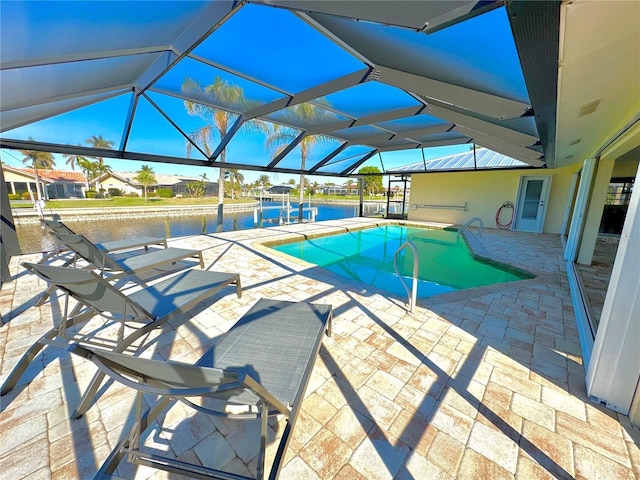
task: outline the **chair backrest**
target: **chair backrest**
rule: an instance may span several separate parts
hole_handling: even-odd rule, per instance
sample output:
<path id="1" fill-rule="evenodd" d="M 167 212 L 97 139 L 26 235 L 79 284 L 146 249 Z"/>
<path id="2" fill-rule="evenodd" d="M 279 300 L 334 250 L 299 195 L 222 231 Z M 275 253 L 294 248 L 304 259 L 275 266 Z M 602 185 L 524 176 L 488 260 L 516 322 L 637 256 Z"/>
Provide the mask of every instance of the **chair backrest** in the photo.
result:
<path id="1" fill-rule="evenodd" d="M 58 221 L 52 220 L 44 220 L 45 225 L 55 234 L 77 234 L 63 223 Z"/>
<path id="2" fill-rule="evenodd" d="M 79 302 L 100 312 L 123 313 L 128 317 L 145 317 L 152 319 L 152 315 L 139 305 L 131 300 L 116 288 L 94 272 L 72 268 L 29 263 L 25 262 L 23 266 L 42 279 L 68 293 Z"/>
<path id="3" fill-rule="evenodd" d="M 114 379 L 141 391 L 163 395 L 182 396 L 216 396 L 220 394 L 228 396 L 231 391 L 243 390 L 247 388 L 242 382 L 245 376 L 242 372 L 230 371 L 188 364 L 175 361 L 162 361 L 117 353 L 75 344 L 71 344 L 68 349 L 72 353 L 91 360 L 105 373 Z"/>
<path id="4" fill-rule="evenodd" d="M 55 233 L 55 236 L 71 250 L 87 261 L 91 263 L 98 269 L 110 271 L 121 271 L 124 269 L 112 259 L 84 236 L 79 234 L 61 234 Z"/>

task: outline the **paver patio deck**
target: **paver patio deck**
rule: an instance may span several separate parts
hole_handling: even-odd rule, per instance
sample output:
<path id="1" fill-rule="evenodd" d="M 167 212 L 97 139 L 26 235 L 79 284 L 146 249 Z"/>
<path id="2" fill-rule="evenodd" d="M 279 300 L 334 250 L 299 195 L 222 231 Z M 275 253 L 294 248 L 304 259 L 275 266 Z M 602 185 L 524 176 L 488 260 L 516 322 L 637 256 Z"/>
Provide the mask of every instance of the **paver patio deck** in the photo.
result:
<path id="1" fill-rule="evenodd" d="M 485 229 L 478 241 L 491 256 L 538 274 L 534 279 L 467 290 L 420 300 L 414 314 L 409 314 L 405 301 L 261 246 L 257 243 L 387 222 L 358 218 L 172 239 L 169 246 L 204 249 L 205 268 L 241 273 L 244 297 L 237 299 L 231 288 L 192 311 L 190 321 L 157 335 L 145 355 L 193 362 L 260 297 L 330 303 L 334 310 L 333 337 L 324 339 L 281 474 L 281 479 L 541 479 L 545 478 L 640 479 L 640 430 L 629 423 L 629 418 L 591 403 L 586 396 L 582 361 L 559 236 Z M 95 369 L 91 363 L 51 348 L 30 369 L 18 387 L 0 399 L 0 476 L 4 479 L 91 478 L 133 419 L 133 391 L 118 384 L 108 384 L 93 407 L 79 420 L 68 419 L 79 396 Z M 254 470 L 256 450 L 244 434 L 258 431 L 254 422 L 213 420 L 177 404 L 163 416 L 163 430 L 155 429 L 146 444 L 186 459 L 240 473 Z M 10 264 L 16 280 L 1 287 L 0 306 L 4 324 L 0 329 L 1 381 L 6 377 L 25 349 L 59 317 L 63 301 L 57 297 L 40 308 L 32 307 L 45 286 L 17 264 L 35 257 L 23 256 Z M 165 478 L 170 475 L 141 467 L 135 469 L 123 462 L 117 474 L 123 478 Z M 271 435 L 281 434 L 281 422 L 271 421 Z"/>

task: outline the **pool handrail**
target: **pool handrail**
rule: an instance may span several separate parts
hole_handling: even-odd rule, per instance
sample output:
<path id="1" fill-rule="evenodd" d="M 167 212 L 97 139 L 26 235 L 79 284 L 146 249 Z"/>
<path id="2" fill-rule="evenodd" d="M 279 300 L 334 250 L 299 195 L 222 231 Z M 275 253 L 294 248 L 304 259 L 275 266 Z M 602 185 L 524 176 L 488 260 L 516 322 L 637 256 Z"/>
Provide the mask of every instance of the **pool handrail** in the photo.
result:
<path id="1" fill-rule="evenodd" d="M 456 239 L 458 239 L 463 231 L 473 223 L 477 221 L 479 224 L 478 235 L 482 235 L 483 225 L 483 220 L 479 217 L 473 217 L 468 221 L 460 228 L 458 230 Z"/>
<path id="2" fill-rule="evenodd" d="M 419 262 L 419 256 L 417 248 L 411 241 L 407 240 L 398 248 L 394 254 L 394 269 L 407 293 L 409 300 L 409 305 L 410 313 L 414 313 L 416 301 L 418 280 Z M 413 253 L 413 258 L 414 262 L 413 267 L 413 276 L 412 289 L 410 291 L 398 269 L 397 262 L 397 256 L 405 247 L 410 247 Z"/>

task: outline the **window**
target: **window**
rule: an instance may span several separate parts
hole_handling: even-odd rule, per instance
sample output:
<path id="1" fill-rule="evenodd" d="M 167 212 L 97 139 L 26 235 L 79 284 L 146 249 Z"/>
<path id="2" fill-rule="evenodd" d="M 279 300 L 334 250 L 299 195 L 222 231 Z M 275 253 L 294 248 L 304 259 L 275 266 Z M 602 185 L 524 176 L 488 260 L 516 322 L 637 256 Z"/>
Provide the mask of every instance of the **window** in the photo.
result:
<path id="1" fill-rule="evenodd" d="M 607 191 L 606 205 L 623 205 L 625 206 L 629 204 L 634 182 L 634 178 L 630 177 L 628 178 L 612 178 Z"/>
<path id="2" fill-rule="evenodd" d="M 26 182 L 14 182 L 15 193 L 17 194 L 21 194 L 28 191 L 27 184 Z"/>
<path id="3" fill-rule="evenodd" d="M 634 178 L 629 177 L 623 178 L 612 178 L 608 188 L 600 226 L 599 233 L 606 234 L 620 235 L 623 227 L 628 205 L 630 201 L 634 183 Z"/>

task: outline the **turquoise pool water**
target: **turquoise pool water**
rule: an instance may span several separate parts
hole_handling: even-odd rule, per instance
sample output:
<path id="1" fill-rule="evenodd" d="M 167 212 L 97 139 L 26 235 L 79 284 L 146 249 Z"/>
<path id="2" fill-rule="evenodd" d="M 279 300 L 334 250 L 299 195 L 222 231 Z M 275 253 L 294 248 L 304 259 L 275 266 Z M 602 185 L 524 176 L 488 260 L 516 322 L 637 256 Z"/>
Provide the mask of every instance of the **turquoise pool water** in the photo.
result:
<path id="1" fill-rule="evenodd" d="M 474 259 L 463 239 L 456 239 L 457 232 L 453 231 L 394 226 L 386 226 L 278 245 L 271 248 L 325 268 L 340 275 L 404 296 L 405 291 L 393 268 L 393 255 L 403 242 L 409 240 L 417 247 L 419 259 L 419 272 L 418 297 L 426 297 L 442 293 L 497 283 L 521 280 L 529 276 Z M 410 289 L 413 270 L 413 253 L 409 247 L 398 255 L 398 267 Z"/>

